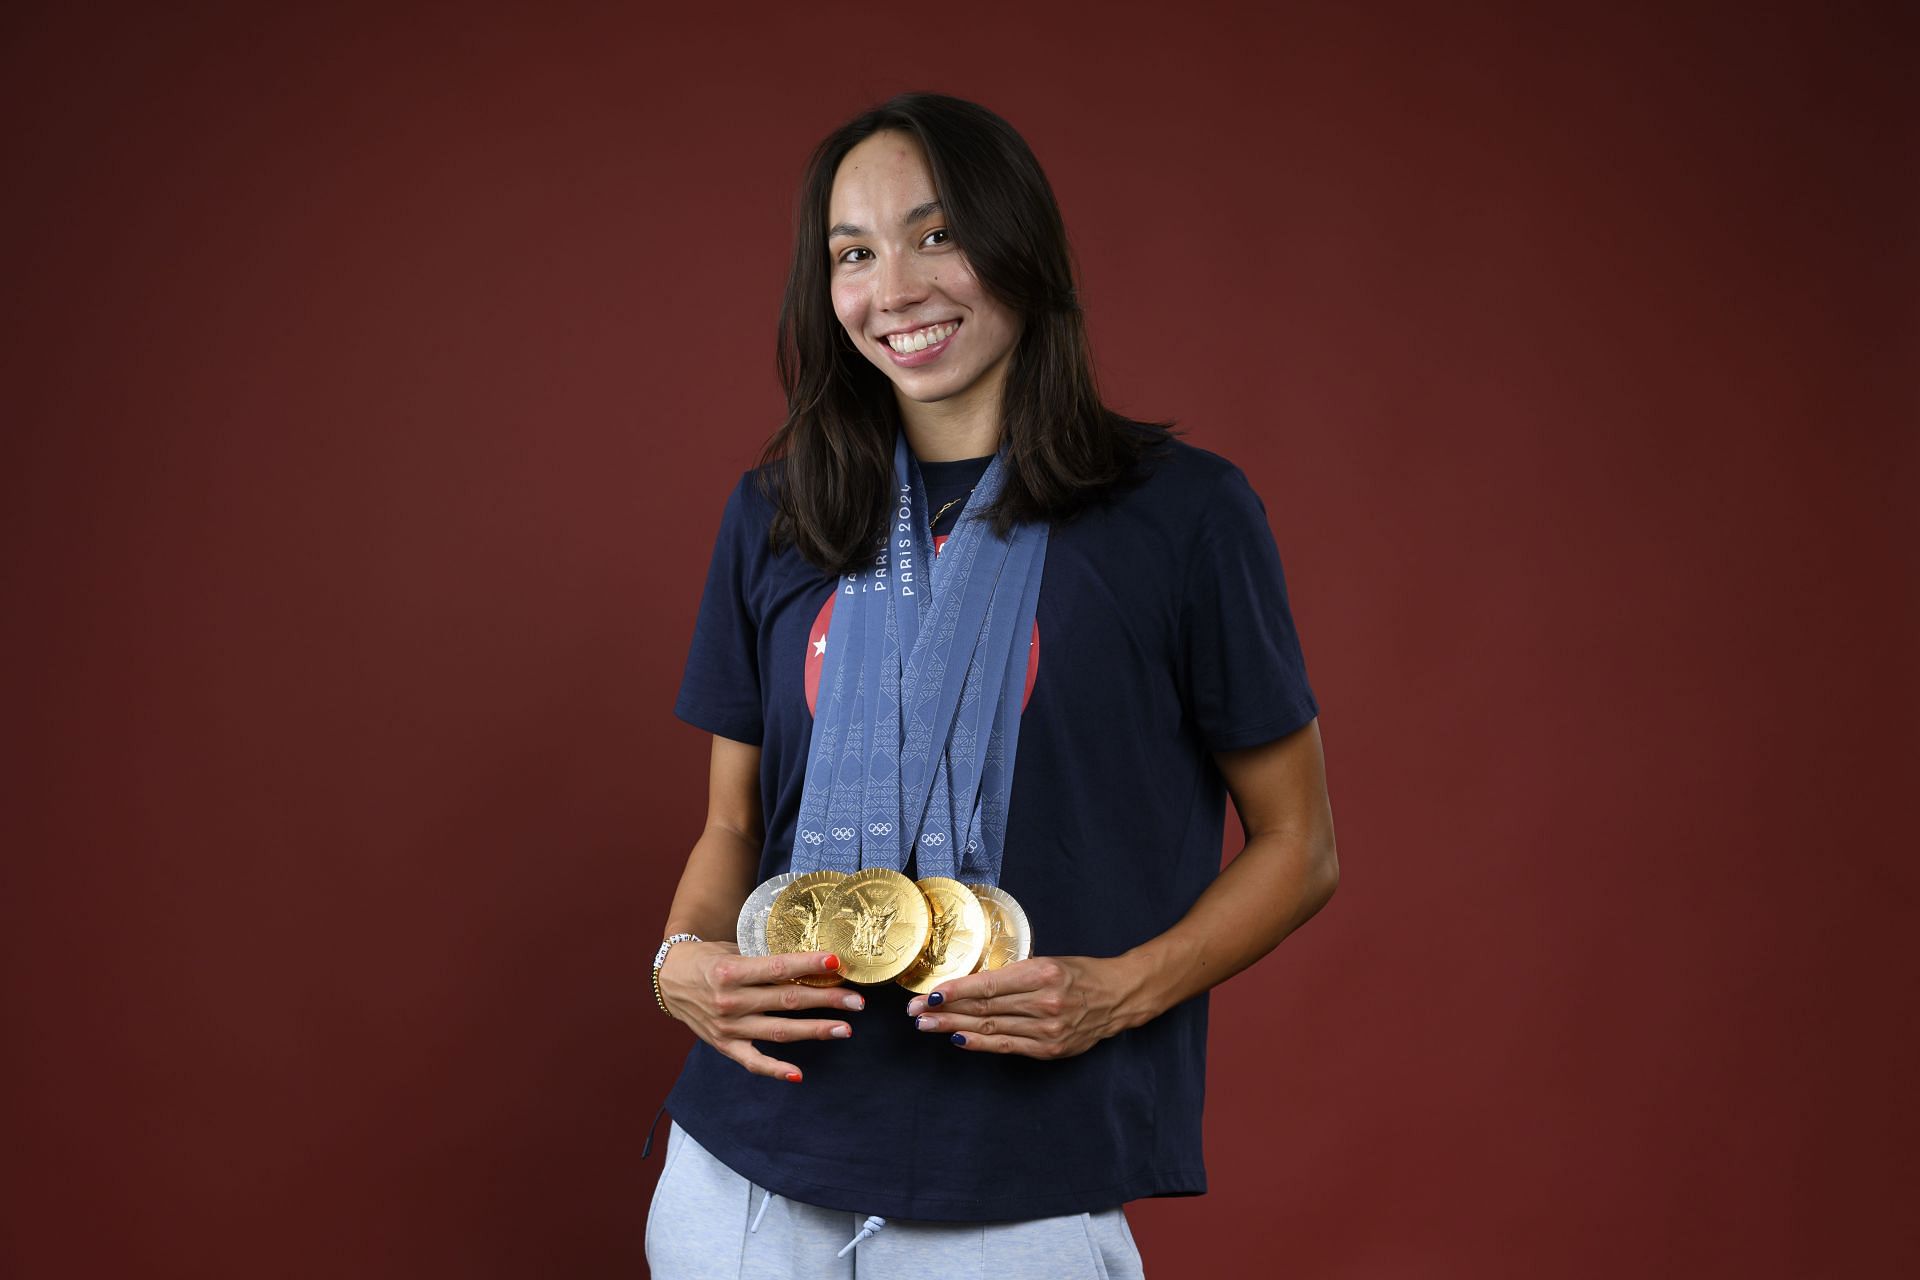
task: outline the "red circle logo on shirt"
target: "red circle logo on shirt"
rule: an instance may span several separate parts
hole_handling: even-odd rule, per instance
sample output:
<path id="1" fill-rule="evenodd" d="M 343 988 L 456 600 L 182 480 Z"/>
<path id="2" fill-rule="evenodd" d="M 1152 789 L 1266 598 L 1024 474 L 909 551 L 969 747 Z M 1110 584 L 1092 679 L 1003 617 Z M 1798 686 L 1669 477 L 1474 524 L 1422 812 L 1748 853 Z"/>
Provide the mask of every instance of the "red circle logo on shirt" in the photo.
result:
<path id="1" fill-rule="evenodd" d="M 831 592 L 817 614 L 810 629 L 805 658 L 805 695 L 810 714 L 815 710 L 818 687 L 822 672 L 834 602 L 840 591 Z M 1040 648 L 1037 609 L 1029 644 L 1029 655 L 1021 707 L 1023 714 L 1036 682 Z M 939 535 L 934 538 L 934 552 L 937 557 L 949 535 Z"/>

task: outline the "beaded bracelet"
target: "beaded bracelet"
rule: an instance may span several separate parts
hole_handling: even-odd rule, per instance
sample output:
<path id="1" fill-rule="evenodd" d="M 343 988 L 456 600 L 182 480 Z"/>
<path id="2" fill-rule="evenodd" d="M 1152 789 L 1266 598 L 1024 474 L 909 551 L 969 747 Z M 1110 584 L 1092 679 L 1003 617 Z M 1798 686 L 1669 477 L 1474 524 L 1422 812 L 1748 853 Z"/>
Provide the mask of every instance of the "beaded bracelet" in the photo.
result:
<path id="1" fill-rule="evenodd" d="M 669 936 L 661 944 L 654 959 L 652 971 L 652 980 L 653 992 L 662 1012 L 678 1021 L 666 1005 L 660 988 L 659 973 L 669 950 L 675 943 L 683 941 L 703 941 L 696 934 L 684 932 Z"/>

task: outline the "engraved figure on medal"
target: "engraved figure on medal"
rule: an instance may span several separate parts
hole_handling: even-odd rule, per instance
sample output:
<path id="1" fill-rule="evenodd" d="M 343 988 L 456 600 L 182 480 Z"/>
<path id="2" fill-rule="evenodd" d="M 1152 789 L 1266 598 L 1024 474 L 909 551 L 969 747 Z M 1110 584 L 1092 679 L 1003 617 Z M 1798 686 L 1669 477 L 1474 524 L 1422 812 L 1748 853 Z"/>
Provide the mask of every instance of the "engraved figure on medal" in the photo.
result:
<path id="1" fill-rule="evenodd" d="M 975 971 L 995 969 L 1030 958 L 1033 946 L 1032 930 L 1024 909 L 1010 894 L 996 886 L 978 883 L 966 886 L 976 894 L 987 917 L 987 938 Z"/>
<path id="2" fill-rule="evenodd" d="M 766 928 L 768 954 L 779 954 L 829 949 L 830 944 L 822 936 L 828 902 L 848 876 L 838 871 L 824 870 L 803 874 L 778 892 L 768 913 Z M 791 980 L 814 986 L 836 985 L 845 980 L 839 971 L 801 975 Z"/>
<path id="3" fill-rule="evenodd" d="M 929 963 L 936 966 L 944 966 L 947 962 L 947 954 L 957 921 L 955 917 L 943 912 L 934 917 L 931 935 L 927 950 L 926 957 Z"/>
<path id="4" fill-rule="evenodd" d="M 810 951 L 818 949 L 817 937 L 820 920 L 820 904 L 812 898 L 806 898 L 796 905 L 795 912 L 799 937 L 795 949 L 799 951 Z"/>
<path id="5" fill-rule="evenodd" d="M 983 903 L 969 887 L 947 877 L 926 877 L 916 883 L 932 914 L 928 940 L 914 961 L 896 980 L 901 986 L 923 994 L 941 982 L 974 971 L 987 939 L 987 919 Z"/>
<path id="6" fill-rule="evenodd" d="M 852 894 L 853 905 L 841 907 L 842 913 L 853 916 L 852 951 L 863 958 L 880 960 L 886 958 L 889 950 L 887 936 L 898 910 L 897 903 L 887 902 L 876 904 L 868 902 L 862 894 L 857 891 Z"/>
<path id="7" fill-rule="evenodd" d="M 997 909 L 990 913 L 990 932 L 987 949 L 991 953 L 1002 955 L 1007 931 L 1004 917 Z"/>

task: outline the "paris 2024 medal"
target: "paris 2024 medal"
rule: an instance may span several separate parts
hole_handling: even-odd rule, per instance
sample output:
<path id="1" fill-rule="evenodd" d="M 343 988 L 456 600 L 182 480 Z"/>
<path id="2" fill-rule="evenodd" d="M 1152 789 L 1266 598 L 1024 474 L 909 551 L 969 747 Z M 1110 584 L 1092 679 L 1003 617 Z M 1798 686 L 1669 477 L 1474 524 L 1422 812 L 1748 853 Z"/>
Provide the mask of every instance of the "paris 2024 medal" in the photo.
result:
<path id="1" fill-rule="evenodd" d="M 769 954 L 767 938 L 767 922 L 774 901 L 780 891 L 804 874 L 799 872 L 789 872 L 776 875 L 764 881 L 751 892 L 740 911 L 736 926 L 736 939 L 740 954 L 744 956 L 764 957 Z"/>
<path id="2" fill-rule="evenodd" d="M 931 915 L 929 940 L 917 959 L 896 980 L 899 985 L 923 995 L 943 981 L 969 974 L 977 969 L 989 936 L 987 914 L 978 896 L 966 885 L 946 877 L 924 877 L 915 883 L 929 904 Z"/>
<path id="3" fill-rule="evenodd" d="M 838 954 L 846 980 L 858 984 L 884 983 L 897 977 L 919 958 L 929 939 L 932 912 L 918 885 L 901 873 L 887 868 L 869 867 L 850 874 L 828 895 L 817 935 L 819 947 Z"/>
<path id="4" fill-rule="evenodd" d="M 967 886 L 977 897 L 986 913 L 988 936 L 977 971 L 1000 968 L 1029 958 L 1032 954 L 1033 934 L 1027 915 L 1012 895 L 997 886 L 975 883 Z"/>
<path id="5" fill-rule="evenodd" d="M 776 894 L 767 918 L 766 943 L 768 955 L 831 950 L 841 955 L 843 970 L 799 975 L 792 980 L 814 986 L 838 985 L 844 978 L 845 954 L 827 939 L 825 927 L 834 895 L 848 877 L 845 873 L 829 869 L 802 874 Z"/>

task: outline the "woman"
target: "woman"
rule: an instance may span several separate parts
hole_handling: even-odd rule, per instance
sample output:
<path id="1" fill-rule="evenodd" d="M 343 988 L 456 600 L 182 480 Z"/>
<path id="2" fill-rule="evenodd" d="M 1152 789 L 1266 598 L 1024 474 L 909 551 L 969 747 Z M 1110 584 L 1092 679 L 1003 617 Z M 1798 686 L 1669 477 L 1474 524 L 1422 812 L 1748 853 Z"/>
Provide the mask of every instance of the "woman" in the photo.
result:
<path id="1" fill-rule="evenodd" d="M 1338 877 L 1316 714 L 1265 509 L 1238 467 L 1156 425 L 1124 420 L 1099 402 L 1063 226 L 1045 175 L 1013 128 L 975 103 L 916 92 L 861 113 L 816 148 L 800 199 L 778 360 L 790 415 L 727 500 L 675 714 L 713 734 L 708 823 L 687 860 L 654 969 L 659 1003 L 698 1037 L 664 1108 L 675 1117 L 646 1235 L 655 1276 L 846 1276 L 919 1275 L 1122 1276 L 1143 1274 L 1122 1207 L 1135 1197 L 1204 1192 L 1200 1138 L 1208 989 L 1269 951 L 1328 901 Z M 834 866 L 952 875 L 1011 894 L 1032 926 L 1032 956 L 942 979 L 927 989 L 831 982 L 856 960 L 829 947 L 743 956 L 735 926 L 747 894 L 776 874 Z M 1229 790 L 1249 841 L 1223 873 L 1218 860 Z"/>

